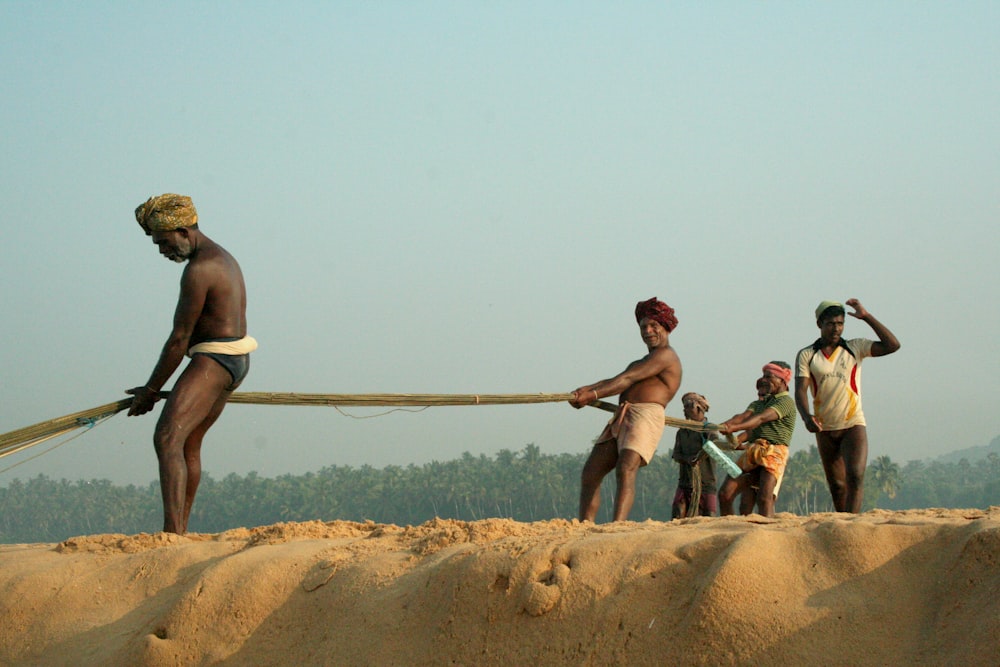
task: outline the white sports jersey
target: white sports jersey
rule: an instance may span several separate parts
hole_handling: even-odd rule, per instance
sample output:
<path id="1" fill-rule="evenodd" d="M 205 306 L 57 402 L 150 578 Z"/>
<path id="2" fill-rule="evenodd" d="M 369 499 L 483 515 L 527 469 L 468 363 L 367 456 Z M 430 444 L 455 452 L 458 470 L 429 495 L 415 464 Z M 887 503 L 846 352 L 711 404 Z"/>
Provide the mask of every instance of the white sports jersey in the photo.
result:
<path id="1" fill-rule="evenodd" d="M 871 357 L 872 340 L 857 338 L 845 342 L 853 355 L 839 345 L 829 357 L 812 346 L 800 350 L 796 358 L 796 376 L 809 382 L 813 397 L 813 412 L 824 430 L 838 430 L 865 424 L 861 399 L 861 363 L 864 358 Z"/>

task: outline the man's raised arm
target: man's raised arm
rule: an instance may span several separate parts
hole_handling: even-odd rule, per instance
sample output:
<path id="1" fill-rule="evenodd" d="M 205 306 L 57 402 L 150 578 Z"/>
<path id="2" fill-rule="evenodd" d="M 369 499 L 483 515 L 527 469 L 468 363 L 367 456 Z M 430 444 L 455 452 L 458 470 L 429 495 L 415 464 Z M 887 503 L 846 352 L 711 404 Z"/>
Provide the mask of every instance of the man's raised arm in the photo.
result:
<path id="1" fill-rule="evenodd" d="M 871 353 L 873 357 L 885 356 L 893 353 L 900 349 L 901 345 L 895 335 L 884 325 L 867 311 L 858 299 L 852 298 L 847 300 L 845 304 L 855 309 L 850 315 L 865 322 L 872 328 L 879 340 L 873 343 Z"/>

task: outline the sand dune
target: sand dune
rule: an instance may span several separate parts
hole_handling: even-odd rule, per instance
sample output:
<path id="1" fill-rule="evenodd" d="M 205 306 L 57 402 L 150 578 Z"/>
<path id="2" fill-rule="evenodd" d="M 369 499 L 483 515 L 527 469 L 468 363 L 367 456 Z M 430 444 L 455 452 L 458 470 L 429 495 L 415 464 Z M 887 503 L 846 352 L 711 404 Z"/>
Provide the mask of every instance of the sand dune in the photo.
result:
<path id="1" fill-rule="evenodd" d="M 415 527 L 337 522 L 292 523 L 206 535 L 94 535 L 54 544 L 0 545 L 0 664 L 65 665 L 420 665 L 629 664 L 652 665 L 827 665 L 1000 664 L 1000 507 L 987 510 L 930 510 L 839 515 L 707 518 L 680 521 L 593 525 L 558 520 L 528 524 L 505 520 L 469 522 L 437 520 Z"/>

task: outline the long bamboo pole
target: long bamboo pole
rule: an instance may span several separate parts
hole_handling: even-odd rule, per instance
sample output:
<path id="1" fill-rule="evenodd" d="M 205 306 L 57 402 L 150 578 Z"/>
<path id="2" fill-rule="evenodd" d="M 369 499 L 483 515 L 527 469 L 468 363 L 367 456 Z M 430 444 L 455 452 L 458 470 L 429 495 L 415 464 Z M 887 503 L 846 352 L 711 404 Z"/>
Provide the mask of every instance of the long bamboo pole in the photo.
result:
<path id="1" fill-rule="evenodd" d="M 403 406 L 447 406 L 533 404 L 557 402 L 566 402 L 572 398 L 572 394 L 548 394 L 544 393 L 526 394 L 324 394 L 265 392 L 238 392 L 230 395 L 229 402 L 236 404 L 280 405 L 299 406 L 352 406 L 356 407 Z M 115 414 L 128 408 L 133 400 L 129 397 L 121 400 L 49 420 L 0 435 L 0 458 L 30 446 L 53 434 L 58 434 L 89 425 L 95 421 Z M 169 391 L 160 392 L 161 399 L 169 396 Z"/>
<path id="2" fill-rule="evenodd" d="M 49 420 L 0 435 L 0 458 L 20 449 L 19 445 L 53 434 L 71 430 L 75 428 L 87 426 L 99 419 L 110 416 L 125 409 L 131 404 L 132 397 Z"/>
<path id="3" fill-rule="evenodd" d="M 719 427 L 717 424 L 700 422 L 692 420 L 683 419 L 670 417 L 665 415 L 664 419 L 666 425 L 677 428 L 683 428 L 700 432 L 705 432 L 718 431 Z M 609 412 L 615 412 L 618 406 L 609 402 L 599 400 L 589 404 L 590 407 L 594 407 Z"/>
<path id="4" fill-rule="evenodd" d="M 532 404 L 570 401 L 573 395 L 566 393 L 553 394 L 549 393 L 523 394 L 315 394 L 268 392 L 237 392 L 228 399 L 230 403 L 310 406 L 370 406 L 374 407 L 397 406 L 446 406 Z"/>
<path id="5" fill-rule="evenodd" d="M 230 396 L 229 403 L 268 405 L 381 407 L 392 406 L 447 406 L 536 404 L 569 401 L 574 395 L 570 393 L 499 394 L 329 394 L 273 392 L 237 392 Z M 93 408 L 42 422 L 0 435 L 0 458 L 20 450 L 52 435 L 83 427 L 128 408 L 133 400 L 129 397 Z M 700 431 L 718 430 L 716 425 L 665 416 L 665 425 Z M 605 401 L 596 401 L 590 406 L 613 412 L 617 406 Z M 161 397 L 169 396 L 169 392 L 160 392 Z"/>

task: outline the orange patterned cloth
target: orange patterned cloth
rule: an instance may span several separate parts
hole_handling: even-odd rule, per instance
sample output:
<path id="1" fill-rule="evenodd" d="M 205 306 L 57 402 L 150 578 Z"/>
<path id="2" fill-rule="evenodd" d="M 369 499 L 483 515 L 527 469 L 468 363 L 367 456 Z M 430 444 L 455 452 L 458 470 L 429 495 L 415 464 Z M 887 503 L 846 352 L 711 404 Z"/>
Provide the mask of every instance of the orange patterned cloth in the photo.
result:
<path id="1" fill-rule="evenodd" d="M 749 472 L 758 467 L 762 467 L 773 475 L 777 480 L 774 491 L 776 497 L 781 485 L 789 454 L 789 449 L 787 445 L 773 444 L 764 439 L 758 439 L 748 446 L 746 450 L 737 461 L 737 465 L 745 472 Z"/>

